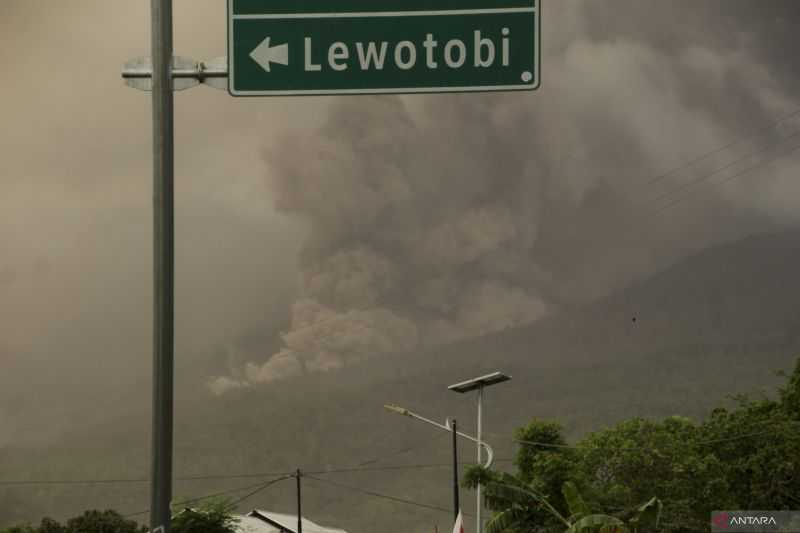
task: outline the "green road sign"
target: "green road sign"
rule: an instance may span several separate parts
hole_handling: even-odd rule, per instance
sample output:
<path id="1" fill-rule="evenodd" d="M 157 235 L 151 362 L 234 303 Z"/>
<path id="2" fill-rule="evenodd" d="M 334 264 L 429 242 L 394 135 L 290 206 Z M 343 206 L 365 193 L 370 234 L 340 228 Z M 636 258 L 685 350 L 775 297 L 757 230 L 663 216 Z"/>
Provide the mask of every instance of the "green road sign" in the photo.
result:
<path id="1" fill-rule="evenodd" d="M 336 0 L 228 0 L 228 25 L 229 91 L 234 96 L 299 95 L 530 90 L 537 88 L 540 81 L 540 0 Z"/>

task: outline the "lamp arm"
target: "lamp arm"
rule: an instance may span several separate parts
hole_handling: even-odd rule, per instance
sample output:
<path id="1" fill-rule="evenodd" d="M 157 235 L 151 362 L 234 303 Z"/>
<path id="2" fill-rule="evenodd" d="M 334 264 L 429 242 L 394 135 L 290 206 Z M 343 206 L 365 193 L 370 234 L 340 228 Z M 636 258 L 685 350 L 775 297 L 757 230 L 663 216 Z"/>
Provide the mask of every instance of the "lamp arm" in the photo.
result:
<path id="1" fill-rule="evenodd" d="M 438 428 L 449 432 L 452 431 L 449 421 L 447 418 L 445 424 L 441 424 L 435 421 L 422 416 L 410 411 L 407 409 L 394 405 L 383 405 L 387 410 L 425 422 Z M 487 469 L 491 467 L 494 459 L 494 452 L 490 445 L 484 441 L 479 442 L 477 438 L 468 435 L 459 431 L 455 431 L 457 435 L 467 439 L 476 443 L 483 447 L 487 453 L 487 459 L 483 467 Z"/>

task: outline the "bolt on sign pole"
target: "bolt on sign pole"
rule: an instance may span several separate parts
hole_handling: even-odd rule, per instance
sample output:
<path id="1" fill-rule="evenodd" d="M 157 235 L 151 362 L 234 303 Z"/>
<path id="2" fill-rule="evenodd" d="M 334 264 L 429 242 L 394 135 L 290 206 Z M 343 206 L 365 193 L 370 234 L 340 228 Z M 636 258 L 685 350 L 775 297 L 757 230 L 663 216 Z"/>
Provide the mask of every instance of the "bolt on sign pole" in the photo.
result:
<path id="1" fill-rule="evenodd" d="M 151 0 L 151 10 L 153 153 L 153 166 L 154 306 L 153 399 L 150 527 L 152 532 L 169 533 L 171 528 L 172 441 L 173 437 L 174 283 L 174 147 L 172 60 L 173 47 L 172 24 L 172 0 Z"/>

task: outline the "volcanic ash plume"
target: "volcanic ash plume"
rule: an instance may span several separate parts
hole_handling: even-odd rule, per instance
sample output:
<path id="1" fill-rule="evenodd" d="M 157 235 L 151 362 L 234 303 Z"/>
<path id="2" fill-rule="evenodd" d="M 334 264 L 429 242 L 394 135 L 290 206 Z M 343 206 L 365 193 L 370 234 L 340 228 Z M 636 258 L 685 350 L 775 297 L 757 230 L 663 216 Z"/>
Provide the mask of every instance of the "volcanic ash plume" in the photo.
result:
<path id="1" fill-rule="evenodd" d="M 247 363 L 243 377 L 245 383 L 267 382 L 307 372 L 333 370 L 363 358 L 476 335 L 535 320 L 544 314 L 548 307 L 535 282 L 546 277 L 529 257 L 536 238 L 537 217 L 535 167 L 513 153 L 501 131 L 516 124 L 496 125 L 490 99 L 477 97 L 480 105 L 437 106 L 447 115 L 431 123 L 418 123 L 399 97 L 363 97 L 338 101 L 325 126 L 311 138 L 288 136 L 266 155 L 278 209 L 301 216 L 310 223 L 311 232 L 301 257 L 300 296 L 292 307 L 291 330 L 283 336 L 285 347 L 263 364 Z M 461 111 L 469 111 L 471 127 L 459 127 Z M 237 385 L 228 377 L 215 384 L 221 390 Z"/>
<path id="2" fill-rule="evenodd" d="M 218 378 L 211 386 L 216 391 L 340 368 L 368 357 L 417 349 L 532 322 L 564 305 L 596 298 L 640 275 L 655 271 L 688 250 L 752 229 L 753 206 L 744 205 L 735 188 L 705 188 L 675 217 L 653 216 L 659 196 L 686 185 L 737 154 L 726 151 L 698 166 L 653 182 L 652 177 L 740 136 L 743 128 L 766 123 L 791 109 L 793 103 L 766 68 L 760 68 L 747 43 L 705 32 L 653 43 L 640 21 L 622 22 L 583 3 L 553 4 L 551 25 L 565 29 L 545 39 L 543 88 L 537 93 L 395 97 L 346 97 L 333 100 L 326 123 L 316 132 L 288 133 L 267 151 L 268 179 L 277 210 L 306 221 L 310 232 L 300 259 L 299 289 L 282 349 L 270 357 L 245 364 L 234 377 Z M 607 26 L 611 35 L 585 35 Z"/>

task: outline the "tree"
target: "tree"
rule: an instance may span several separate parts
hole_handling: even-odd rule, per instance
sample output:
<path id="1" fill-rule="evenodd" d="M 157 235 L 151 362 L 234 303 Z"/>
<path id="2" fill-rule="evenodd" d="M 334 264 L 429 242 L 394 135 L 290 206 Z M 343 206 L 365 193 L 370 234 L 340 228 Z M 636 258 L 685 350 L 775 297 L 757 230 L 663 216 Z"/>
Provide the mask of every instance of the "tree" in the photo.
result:
<path id="1" fill-rule="evenodd" d="M 19 526 L 14 526 L 0 530 L 0 532 L 5 533 L 36 533 L 36 528 L 28 525 L 17 525 Z"/>
<path id="2" fill-rule="evenodd" d="M 147 533 L 147 528 L 139 525 L 134 521 L 126 519 L 116 511 L 110 510 L 102 511 L 90 510 L 77 517 L 68 520 L 66 526 L 63 530 L 63 533 Z M 40 533 L 49 533 L 48 530 L 43 529 L 44 523 L 40 529 Z M 55 523 L 50 527 L 56 527 Z"/>
<path id="3" fill-rule="evenodd" d="M 44 518 L 38 527 L 28 526 L 18 526 L 2 530 L 2 533 L 147 533 L 147 528 L 140 526 L 134 521 L 128 520 L 115 511 L 111 510 L 102 511 L 90 510 L 77 517 L 69 519 L 65 526 L 50 518 Z"/>

